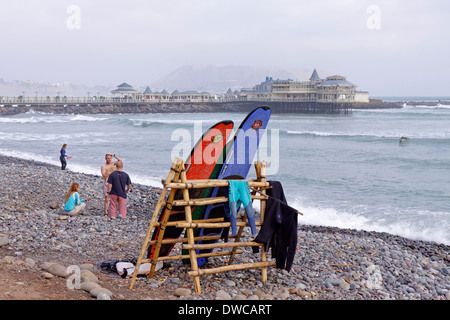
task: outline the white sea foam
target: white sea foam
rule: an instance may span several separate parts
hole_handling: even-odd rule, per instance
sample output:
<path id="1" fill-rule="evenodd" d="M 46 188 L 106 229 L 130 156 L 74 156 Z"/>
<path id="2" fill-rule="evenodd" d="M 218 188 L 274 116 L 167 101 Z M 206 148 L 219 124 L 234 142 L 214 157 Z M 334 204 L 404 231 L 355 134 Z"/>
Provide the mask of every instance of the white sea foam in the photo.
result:
<path id="1" fill-rule="evenodd" d="M 58 166 L 58 168 L 61 164 L 59 160 L 53 156 L 49 156 L 41 155 L 33 153 L 20 151 L 12 151 L 8 150 L 0 149 L 0 154 L 26 160 L 30 160 Z M 90 166 L 86 165 L 82 165 L 72 162 L 70 164 L 70 170 L 68 167 L 68 170 L 75 172 L 83 173 L 87 174 L 100 175 L 100 168 L 94 168 Z"/>
<path id="2" fill-rule="evenodd" d="M 76 140 L 78 145 L 79 144 L 106 143 L 110 140 L 102 133 L 98 133 L 94 132 L 86 133 L 81 132 L 73 133 L 40 133 L 38 134 L 34 133 L 20 132 L 12 133 L 4 132 L 0 131 L 0 140 L 9 141 L 67 141 L 71 141 Z"/>
<path id="3" fill-rule="evenodd" d="M 134 118 L 130 118 L 125 121 L 128 121 L 134 126 L 139 127 L 146 127 L 156 125 L 162 125 L 181 126 L 184 128 L 192 128 L 195 126 L 200 126 L 206 130 L 208 128 L 214 123 L 204 120 L 177 119 L 167 119 L 137 118 L 139 119 Z"/>
<path id="4" fill-rule="evenodd" d="M 289 130 L 285 132 L 289 135 L 303 135 L 307 136 L 328 137 L 354 137 L 377 138 L 381 138 L 398 139 L 405 134 L 404 133 L 391 131 L 392 132 L 351 132 L 353 133 L 345 132 L 338 132 L 316 131 L 303 131 Z M 450 129 L 449 131 L 435 132 L 425 132 L 427 131 L 415 132 L 407 135 L 411 139 L 450 139 Z"/>
<path id="5" fill-rule="evenodd" d="M 18 116 L 8 117 L 0 117 L 0 123 L 19 123 L 23 124 L 32 123 L 63 123 L 75 121 L 93 122 L 98 121 L 103 121 L 108 118 L 103 118 L 90 116 L 86 115 L 62 114 L 50 114 L 34 113 L 31 117 Z"/>
<path id="6" fill-rule="evenodd" d="M 6 156 L 27 160 L 35 161 L 57 166 L 59 167 L 61 165 L 59 160 L 55 160 L 55 157 L 45 156 L 40 155 L 28 152 L 14 151 L 0 149 L 0 154 Z M 74 172 L 79 172 L 79 173 L 95 175 L 100 177 L 100 167 L 95 167 L 88 165 L 83 164 L 79 164 L 70 160 L 67 170 Z M 161 187 L 161 177 L 146 176 L 134 174 L 130 172 L 130 177 L 133 183 L 135 183 L 155 187 Z"/>
<path id="7" fill-rule="evenodd" d="M 341 134 L 329 132 L 311 131 L 304 131 L 288 130 L 287 133 L 289 134 L 300 135 L 304 135 L 323 136 L 339 136 L 343 134 Z"/>
<path id="8" fill-rule="evenodd" d="M 6 117 L 0 117 L 0 123 L 23 123 L 21 124 L 30 123 L 37 123 L 42 121 L 38 120 L 40 119 L 35 117 L 25 118 Z"/>
<path id="9" fill-rule="evenodd" d="M 0 154 L 6 156 L 13 157 L 26 160 L 29 160 L 41 162 L 53 165 L 60 165 L 59 161 L 53 157 L 45 156 L 23 151 L 14 151 L 10 150 L 0 149 Z"/>
<path id="10" fill-rule="evenodd" d="M 445 244 L 450 246 L 450 226 L 446 224 L 445 219 L 439 220 L 443 223 L 436 225 L 425 225 L 419 221 L 411 219 L 389 219 L 389 217 L 371 217 L 353 212 L 348 212 L 329 207 L 324 207 L 307 205 L 303 205 L 303 201 L 296 199 L 289 204 L 304 214 L 298 218 L 299 224 L 335 227 L 343 229 L 351 229 L 368 231 L 383 232 L 394 234 L 413 240 L 417 240 L 432 241 Z M 416 214 L 431 215 L 436 214 L 446 216 L 450 214 L 443 212 L 438 213 L 428 212 L 413 212 L 412 215 Z"/>
<path id="11" fill-rule="evenodd" d="M 148 176 L 138 175 L 131 173 L 129 173 L 132 183 L 134 183 L 148 186 L 160 188 L 162 187 L 161 181 L 162 179 L 162 177 L 156 177 Z"/>
<path id="12" fill-rule="evenodd" d="M 450 109 L 450 105 L 444 105 L 439 103 L 435 105 L 414 105 L 409 107 L 411 107 L 419 109 L 421 108 L 426 109 Z"/>
<path id="13" fill-rule="evenodd" d="M 84 121 L 91 122 L 102 121 L 107 120 L 107 118 L 103 118 L 90 116 L 84 115 L 71 115 L 69 118 L 70 121 Z"/>
<path id="14" fill-rule="evenodd" d="M 315 136 L 322 137 L 362 137 L 385 138 L 398 138 L 403 135 L 399 132 L 395 132 L 385 133 L 381 132 L 377 133 L 372 133 L 368 132 L 364 133 L 352 132 L 354 133 L 344 132 L 338 132 L 316 131 L 304 131 L 288 130 L 286 134 L 297 135 Z"/>

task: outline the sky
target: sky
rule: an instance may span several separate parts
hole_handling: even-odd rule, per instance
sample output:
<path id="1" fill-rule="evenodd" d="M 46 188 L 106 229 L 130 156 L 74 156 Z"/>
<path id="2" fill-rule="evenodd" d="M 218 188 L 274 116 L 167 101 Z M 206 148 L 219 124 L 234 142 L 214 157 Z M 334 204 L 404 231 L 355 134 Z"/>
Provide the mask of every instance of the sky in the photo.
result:
<path id="1" fill-rule="evenodd" d="M 223 66 L 272 66 L 286 68 L 316 68 L 321 77 L 327 77 L 320 70 L 332 70 L 358 85 L 358 90 L 368 90 L 372 96 L 450 96 L 449 76 L 450 22 L 446 21 L 450 13 L 450 0 L 318 0 L 314 1 L 294 0 L 158 0 L 105 1 L 101 0 L 0 0 L 0 77 L 6 81 L 17 80 L 31 80 L 45 82 L 66 82 L 91 85 L 107 85 L 127 82 L 136 85 L 146 85 L 184 65 L 197 64 Z"/>

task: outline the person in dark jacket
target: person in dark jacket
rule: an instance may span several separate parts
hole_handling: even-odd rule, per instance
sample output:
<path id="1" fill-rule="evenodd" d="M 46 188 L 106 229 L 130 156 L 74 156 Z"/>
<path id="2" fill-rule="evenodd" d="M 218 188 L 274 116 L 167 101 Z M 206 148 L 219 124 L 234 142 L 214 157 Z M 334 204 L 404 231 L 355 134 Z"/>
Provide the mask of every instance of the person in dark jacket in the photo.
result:
<path id="1" fill-rule="evenodd" d="M 110 218 L 115 219 L 117 215 L 116 211 L 118 205 L 119 209 L 119 215 L 124 219 L 126 218 L 127 210 L 127 195 L 131 188 L 131 180 L 128 174 L 123 171 L 123 164 L 121 160 L 118 160 L 116 166 L 118 170 L 111 173 L 108 178 L 108 193 L 110 197 L 109 216 Z"/>

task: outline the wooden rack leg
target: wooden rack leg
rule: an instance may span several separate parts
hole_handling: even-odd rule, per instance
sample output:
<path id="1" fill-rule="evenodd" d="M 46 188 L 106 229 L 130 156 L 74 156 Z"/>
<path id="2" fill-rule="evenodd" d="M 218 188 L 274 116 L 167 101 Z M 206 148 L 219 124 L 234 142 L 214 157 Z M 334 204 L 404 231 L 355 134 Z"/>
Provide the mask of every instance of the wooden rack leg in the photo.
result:
<path id="1" fill-rule="evenodd" d="M 234 247 L 231 252 L 228 264 L 231 265 L 233 264 L 235 255 L 236 253 L 237 248 L 235 247 Z M 239 242 L 243 232 L 244 226 L 240 226 L 239 228 L 234 242 Z M 247 221 L 246 216 L 245 214 L 242 221 L 245 222 Z"/>
<path id="2" fill-rule="evenodd" d="M 261 165 L 259 178 L 261 182 L 266 182 L 266 169 L 267 163 L 262 161 Z M 264 222 L 264 218 L 266 205 L 266 200 L 261 198 L 260 203 L 260 216 L 262 224 Z M 262 263 L 267 261 L 266 249 L 264 244 L 261 248 L 261 259 Z M 262 274 L 262 282 L 265 283 L 267 282 L 267 266 L 263 266 L 261 270 Z M 266 189 L 262 188 L 261 193 L 262 195 L 266 195 Z"/>
<path id="3" fill-rule="evenodd" d="M 183 191 L 183 199 L 188 202 L 188 205 L 185 206 L 185 219 L 187 223 L 192 223 L 192 214 L 190 204 L 189 206 L 189 190 L 185 188 Z M 192 271 L 197 271 L 198 269 L 196 250 L 194 249 L 190 249 L 189 252 L 191 268 Z M 195 243 L 194 238 L 194 232 L 192 227 L 186 228 L 188 240 L 188 244 L 192 245 Z M 194 276 L 194 288 L 197 293 L 201 293 L 201 289 L 199 275 Z M 187 180 L 186 177 L 186 173 L 184 168 L 181 173 L 181 182 L 185 184 Z"/>
<path id="4" fill-rule="evenodd" d="M 136 279 L 141 263 L 146 251 L 148 248 L 148 244 L 155 224 L 158 217 L 158 214 L 164 202 L 165 197 L 167 193 L 167 188 L 163 188 L 159 199 L 156 206 L 146 234 L 142 248 L 134 270 L 129 288 L 132 289 L 135 283 Z M 170 170 L 166 181 L 174 180 L 178 180 L 177 171 L 179 172 L 179 165 L 180 159 L 176 158 L 174 161 Z"/>
<path id="5" fill-rule="evenodd" d="M 167 223 L 169 220 L 172 208 L 172 202 L 178 189 L 172 189 L 170 194 L 166 203 L 166 207 L 163 220 L 161 221 L 159 233 L 156 242 L 155 248 L 151 262 L 152 263 L 149 274 L 149 278 L 153 277 L 158 259 L 161 247 L 164 236 Z M 177 158 L 178 162 L 176 167 L 177 169 L 174 175 L 174 181 L 178 180 L 180 176 L 180 172 L 184 171 L 184 166 L 182 160 Z"/>

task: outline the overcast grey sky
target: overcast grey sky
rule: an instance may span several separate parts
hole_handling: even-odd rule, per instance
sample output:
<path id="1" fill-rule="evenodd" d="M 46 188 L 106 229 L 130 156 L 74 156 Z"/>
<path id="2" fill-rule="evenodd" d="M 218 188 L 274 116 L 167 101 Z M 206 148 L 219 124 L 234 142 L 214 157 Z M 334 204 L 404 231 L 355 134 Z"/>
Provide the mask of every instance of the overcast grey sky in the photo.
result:
<path id="1" fill-rule="evenodd" d="M 192 64 L 211 64 L 219 66 L 277 66 L 287 68 L 317 68 L 320 76 L 325 77 L 321 70 L 332 70 L 358 85 L 360 90 L 369 90 L 372 95 L 450 95 L 449 74 L 450 21 L 446 21 L 450 13 L 450 0 L 382 0 L 320 0 L 314 1 L 292 0 L 166 0 L 162 1 L 44 0 L 0 0 L 0 76 L 7 80 L 27 80 L 97 84 L 115 84 L 126 81 L 135 85 L 145 85 L 183 65 Z"/>

